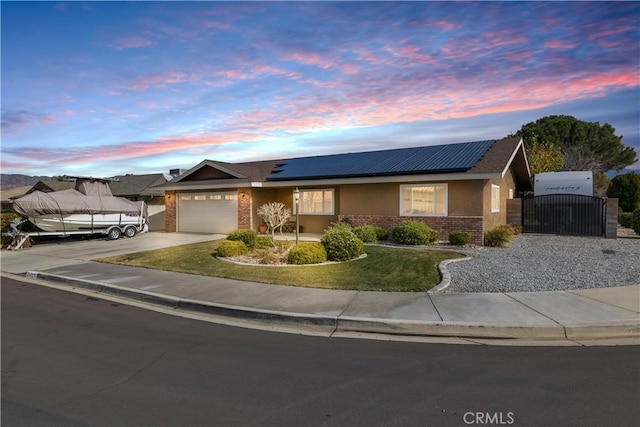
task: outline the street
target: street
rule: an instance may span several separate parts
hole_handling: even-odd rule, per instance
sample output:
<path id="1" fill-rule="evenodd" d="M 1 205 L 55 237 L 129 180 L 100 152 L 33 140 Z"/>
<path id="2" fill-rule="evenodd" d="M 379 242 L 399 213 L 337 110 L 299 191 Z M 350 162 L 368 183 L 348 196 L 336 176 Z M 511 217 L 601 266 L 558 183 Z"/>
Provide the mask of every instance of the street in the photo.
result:
<path id="1" fill-rule="evenodd" d="M 563 426 L 640 425 L 640 347 L 503 347 L 433 344 L 315 337 L 249 330 L 175 317 L 82 295 L 69 293 L 3 277 L 1 286 L 2 308 L 2 426 L 154 425 L 167 426 L 289 425 L 294 426 L 336 425 L 459 426 L 470 425 Z"/>

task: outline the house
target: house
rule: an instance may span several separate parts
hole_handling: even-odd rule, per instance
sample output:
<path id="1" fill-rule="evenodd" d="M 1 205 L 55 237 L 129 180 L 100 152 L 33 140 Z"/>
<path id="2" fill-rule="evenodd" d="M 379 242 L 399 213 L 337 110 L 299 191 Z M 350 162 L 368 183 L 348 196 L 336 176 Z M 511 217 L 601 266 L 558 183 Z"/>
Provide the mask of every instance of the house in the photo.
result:
<path id="1" fill-rule="evenodd" d="M 334 221 L 347 221 L 354 225 L 369 224 L 383 226 L 390 230 L 402 220 L 410 218 L 421 220 L 440 232 L 444 240 L 453 229 L 472 232 L 472 243 L 482 245 L 484 231 L 507 222 L 506 202 L 531 189 L 531 176 L 522 140 L 507 137 L 506 139 L 298 158 L 240 163 L 233 163 L 205 160 L 163 186 L 165 190 L 166 232 L 226 233 L 235 229 L 257 229 L 262 223 L 256 212 L 258 207 L 267 202 L 282 202 L 294 211 L 294 189 L 300 190 L 299 210 L 300 224 L 305 232 L 321 233 Z"/>
<path id="2" fill-rule="evenodd" d="M 160 231 L 165 229 L 165 221 L 164 212 L 165 208 L 164 197 L 164 189 L 159 186 L 170 180 L 170 176 L 160 173 L 138 175 L 130 174 L 114 177 L 109 184 L 111 191 L 114 196 L 126 198 L 133 201 L 145 201 L 147 205 L 149 218 L 149 229 L 152 231 Z M 70 177 L 67 179 L 61 180 L 57 179 L 41 180 L 25 191 L 11 198 L 16 198 L 35 191 L 48 192 L 58 191 L 72 189 L 75 187 L 74 179 Z"/>
<path id="3" fill-rule="evenodd" d="M 12 211 L 12 200 L 16 198 L 20 197 L 26 194 L 31 188 L 31 186 L 21 186 L 0 191 L 1 207 L 1 212 L 8 212 Z"/>

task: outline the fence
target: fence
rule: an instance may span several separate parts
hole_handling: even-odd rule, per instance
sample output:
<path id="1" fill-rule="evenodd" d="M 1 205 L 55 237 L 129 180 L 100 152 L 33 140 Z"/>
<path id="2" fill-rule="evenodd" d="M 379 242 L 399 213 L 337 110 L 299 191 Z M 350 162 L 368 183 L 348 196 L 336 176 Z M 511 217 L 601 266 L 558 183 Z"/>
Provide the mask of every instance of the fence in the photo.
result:
<path id="1" fill-rule="evenodd" d="M 523 232 L 530 233 L 602 236 L 605 235 L 606 215 L 606 201 L 602 198 L 579 195 L 560 194 L 558 195 L 545 195 L 522 199 L 522 224 Z"/>

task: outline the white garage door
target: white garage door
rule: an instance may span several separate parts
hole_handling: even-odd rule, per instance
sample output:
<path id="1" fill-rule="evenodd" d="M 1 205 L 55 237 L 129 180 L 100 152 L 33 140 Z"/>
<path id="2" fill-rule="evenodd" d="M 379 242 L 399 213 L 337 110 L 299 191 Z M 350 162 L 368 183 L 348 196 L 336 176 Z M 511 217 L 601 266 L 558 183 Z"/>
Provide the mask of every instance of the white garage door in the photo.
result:
<path id="1" fill-rule="evenodd" d="M 178 204 L 177 211 L 177 228 L 179 232 L 217 233 L 227 233 L 238 228 L 238 210 L 237 191 L 230 192 L 177 193 Z"/>

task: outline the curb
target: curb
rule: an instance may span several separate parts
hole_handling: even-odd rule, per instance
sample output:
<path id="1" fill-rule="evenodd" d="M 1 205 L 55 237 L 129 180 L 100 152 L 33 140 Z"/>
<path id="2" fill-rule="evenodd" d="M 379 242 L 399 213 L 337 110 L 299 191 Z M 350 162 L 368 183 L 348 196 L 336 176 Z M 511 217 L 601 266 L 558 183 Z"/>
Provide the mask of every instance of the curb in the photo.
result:
<path id="1" fill-rule="evenodd" d="M 467 256 L 463 258 L 461 258 L 444 260 L 438 265 L 438 269 L 442 278 L 440 283 L 436 286 L 427 291 L 427 293 L 438 293 L 444 290 L 450 286 L 451 282 L 451 275 L 447 267 L 448 264 L 456 262 L 470 260 L 474 258 Z"/>
<path id="2" fill-rule="evenodd" d="M 394 335 L 398 336 L 464 338 L 541 340 L 546 341 L 577 340 L 590 340 L 612 338 L 640 338 L 640 320 L 581 323 L 562 325 L 486 324 L 459 322 L 417 321 L 397 319 L 352 317 L 348 316 L 317 315 L 250 308 L 217 303 L 200 301 L 128 288 L 96 281 L 68 277 L 54 274 L 28 270 L 25 277 L 60 283 L 106 294 L 112 295 L 184 312 L 205 314 L 229 319 L 246 321 L 250 323 L 273 326 L 281 326 L 314 333 L 326 333 L 330 335 L 338 333 L 360 333 Z"/>

